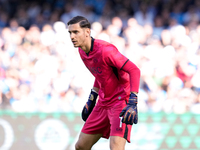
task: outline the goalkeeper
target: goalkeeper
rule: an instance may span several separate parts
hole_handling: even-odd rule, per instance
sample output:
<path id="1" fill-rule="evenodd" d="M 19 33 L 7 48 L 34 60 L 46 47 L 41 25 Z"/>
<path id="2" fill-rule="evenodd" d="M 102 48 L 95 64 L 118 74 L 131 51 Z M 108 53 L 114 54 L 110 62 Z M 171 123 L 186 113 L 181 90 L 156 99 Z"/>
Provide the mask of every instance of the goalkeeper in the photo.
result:
<path id="1" fill-rule="evenodd" d="M 139 88 L 140 75 L 140 71 L 138 67 L 118 51 L 116 47 L 110 43 L 102 40 L 92 38 L 90 34 L 91 30 L 90 29 L 91 26 L 87 19 L 81 16 L 77 16 L 68 21 L 68 30 L 72 42 L 74 47 L 78 47 L 79 54 L 85 65 L 90 71 L 94 75 L 95 79 L 94 85 L 91 91 L 89 98 L 82 111 L 82 118 L 85 122 L 81 132 L 78 140 L 75 146 L 76 150 L 90 150 L 95 143 L 102 137 L 107 139 L 110 138 L 110 150 L 124 150 L 126 141 L 130 142 L 131 130 L 133 124 L 137 124 L 138 120 L 137 107 L 137 95 Z"/>

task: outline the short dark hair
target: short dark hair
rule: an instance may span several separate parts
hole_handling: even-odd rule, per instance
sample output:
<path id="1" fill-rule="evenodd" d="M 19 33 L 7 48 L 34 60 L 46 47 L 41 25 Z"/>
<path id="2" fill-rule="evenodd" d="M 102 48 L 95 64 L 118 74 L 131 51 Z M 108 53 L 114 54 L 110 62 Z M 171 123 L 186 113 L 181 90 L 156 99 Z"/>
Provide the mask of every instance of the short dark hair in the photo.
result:
<path id="1" fill-rule="evenodd" d="M 80 27 L 83 28 L 91 28 L 91 24 L 90 23 L 85 17 L 81 16 L 78 16 L 74 17 L 70 20 L 69 21 L 67 24 L 68 25 L 79 23 Z"/>

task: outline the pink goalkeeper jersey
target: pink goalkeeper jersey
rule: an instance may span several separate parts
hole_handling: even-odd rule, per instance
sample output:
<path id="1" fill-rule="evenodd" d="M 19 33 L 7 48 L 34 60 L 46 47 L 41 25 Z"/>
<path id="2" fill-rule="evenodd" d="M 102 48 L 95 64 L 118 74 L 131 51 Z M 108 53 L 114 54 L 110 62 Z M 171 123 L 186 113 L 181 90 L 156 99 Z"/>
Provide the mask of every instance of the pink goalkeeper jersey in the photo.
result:
<path id="1" fill-rule="evenodd" d="M 130 92 L 130 89 L 129 74 L 122 70 L 121 70 L 128 60 L 125 56 L 120 53 L 115 46 L 105 41 L 96 39 L 92 39 L 92 42 L 91 49 L 87 55 L 83 50 L 79 48 L 79 52 L 81 57 L 83 61 L 86 66 L 94 76 L 96 81 L 97 81 L 100 89 L 99 92 L 99 96 L 98 105 L 105 107 L 111 107 L 121 100 L 127 100 L 129 96 Z"/>

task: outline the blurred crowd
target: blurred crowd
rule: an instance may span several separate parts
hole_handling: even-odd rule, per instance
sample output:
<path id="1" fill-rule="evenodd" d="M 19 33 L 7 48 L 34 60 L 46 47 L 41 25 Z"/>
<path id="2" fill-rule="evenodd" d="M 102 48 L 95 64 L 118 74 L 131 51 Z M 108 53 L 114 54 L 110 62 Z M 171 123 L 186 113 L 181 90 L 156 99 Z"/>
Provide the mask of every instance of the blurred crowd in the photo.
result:
<path id="1" fill-rule="evenodd" d="M 80 15 L 85 16 L 92 23 L 92 31 L 91 36 L 97 39 L 102 39 L 112 43 L 127 57 L 137 65 L 141 70 L 141 77 L 139 95 L 139 112 L 161 112 L 182 114 L 188 112 L 200 114 L 200 9 L 200 0 L 194 0 L 118 0 L 37 0 L 33 1 L 27 0 L 0 0 L 0 110 L 12 110 L 18 112 L 81 112 L 83 106 L 87 100 L 92 86 L 93 86 L 94 78 L 81 61 L 77 49 L 73 47 L 68 33 L 66 24 L 73 16 Z"/>

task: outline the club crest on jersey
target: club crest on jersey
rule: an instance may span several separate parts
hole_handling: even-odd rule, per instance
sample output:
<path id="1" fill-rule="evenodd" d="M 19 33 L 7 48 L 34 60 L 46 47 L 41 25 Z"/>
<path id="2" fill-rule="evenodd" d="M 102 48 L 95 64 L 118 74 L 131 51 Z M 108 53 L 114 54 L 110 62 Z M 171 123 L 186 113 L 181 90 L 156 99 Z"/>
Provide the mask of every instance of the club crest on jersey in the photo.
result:
<path id="1" fill-rule="evenodd" d="M 94 63 L 97 63 L 98 61 L 95 57 L 93 60 Z"/>

